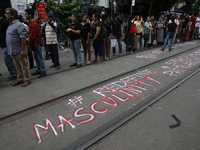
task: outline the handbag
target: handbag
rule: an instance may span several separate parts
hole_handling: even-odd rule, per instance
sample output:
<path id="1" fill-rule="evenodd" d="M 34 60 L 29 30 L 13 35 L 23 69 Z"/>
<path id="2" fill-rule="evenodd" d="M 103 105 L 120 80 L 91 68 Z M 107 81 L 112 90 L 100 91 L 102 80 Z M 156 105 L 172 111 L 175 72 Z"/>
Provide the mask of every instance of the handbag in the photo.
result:
<path id="1" fill-rule="evenodd" d="M 132 24 L 130 25 L 130 29 L 129 33 L 133 35 L 136 33 L 135 27 L 134 24 Z"/>

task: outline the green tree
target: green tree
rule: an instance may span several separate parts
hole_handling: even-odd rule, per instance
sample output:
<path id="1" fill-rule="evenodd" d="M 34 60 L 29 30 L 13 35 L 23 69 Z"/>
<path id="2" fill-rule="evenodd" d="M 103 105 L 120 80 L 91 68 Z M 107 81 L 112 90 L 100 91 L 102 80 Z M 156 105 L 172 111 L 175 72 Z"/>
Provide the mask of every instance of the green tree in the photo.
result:
<path id="1" fill-rule="evenodd" d="M 135 6 L 133 6 L 133 13 L 143 15 L 143 16 L 154 15 L 157 17 L 161 14 L 158 14 L 163 11 L 170 11 L 173 6 L 178 3 L 184 1 L 182 0 L 136 0 L 135 2 Z M 125 4 L 127 5 L 125 6 L 129 6 L 130 9 L 131 6 L 132 0 L 120 0 Z M 126 8 L 126 11 L 129 10 L 127 11 L 131 10 Z"/>
<path id="2" fill-rule="evenodd" d="M 70 18 L 72 13 L 75 13 L 80 14 L 81 4 L 82 3 L 81 0 L 77 1 L 65 0 L 63 0 L 63 3 L 59 4 L 57 4 L 53 2 L 51 1 L 53 0 L 47 0 L 47 11 L 53 13 L 55 18 L 57 22 L 60 26 L 61 28 L 61 32 L 64 33 L 68 26 L 71 21 Z M 65 34 L 61 35 L 64 36 L 65 36 Z"/>
<path id="3" fill-rule="evenodd" d="M 186 4 L 182 7 L 181 8 L 184 12 L 189 13 L 194 13 L 192 14 L 198 13 L 200 5 L 200 1 L 195 2 L 197 1 L 195 0 L 183 0 L 185 3 Z"/>

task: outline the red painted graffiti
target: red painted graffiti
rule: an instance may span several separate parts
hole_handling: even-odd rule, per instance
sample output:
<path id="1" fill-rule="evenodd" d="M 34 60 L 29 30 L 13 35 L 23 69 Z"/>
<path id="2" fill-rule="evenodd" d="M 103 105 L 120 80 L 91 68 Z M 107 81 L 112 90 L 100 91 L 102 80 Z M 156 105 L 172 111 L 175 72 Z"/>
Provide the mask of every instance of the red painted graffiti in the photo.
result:
<path id="1" fill-rule="evenodd" d="M 59 129 L 61 134 L 66 131 L 67 127 L 71 129 L 75 128 L 77 124 L 82 125 L 82 124 L 86 124 L 95 120 L 97 116 L 101 114 L 105 114 L 113 107 L 119 106 L 120 103 L 123 103 L 129 101 L 134 98 L 143 93 L 148 91 L 148 88 L 150 88 L 154 87 L 153 83 L 157 85 L 157 84 L 161 84 L 161 83 L 150 76 L 151 74 L 155 74 L 157 72 L 153 72 L 149 70 L 144 70 L 134 74 L 130 75 L 119 80 L 105 85 L 92 91 L 94 93 L 104 98 L 99 101 L 91 102 L 91 104 L 87 107 L 89 108 L 84 107 L 80 107 L 75 110 L 71 115 L 72 116 L 67 118 L 61 115 L 57 115 L 58 121 L 58 125 L 54 126 L 50 119 L 46 119 L 45 121 L 45 125 L 35 124 L 33 127 L 37 140 L 37 142 L 41 143 L 42 142 L 41 135 L 45 135 L 40 133 L 44 130 L 47 131 L 52 130 L 54 135 L 57 136 L 58 134 L 57 129 Z M 79 97 L 74 96 L 73 99 L 69 99 L 67 104 L 76 107 L 76 103 L 82 104 L 82 100 L 83 100 L 82 96 L 77 96 Z M 109 109 L 108 106 L 112 106 Z M 76 119 L 77 121 L 74 120 Z"/>

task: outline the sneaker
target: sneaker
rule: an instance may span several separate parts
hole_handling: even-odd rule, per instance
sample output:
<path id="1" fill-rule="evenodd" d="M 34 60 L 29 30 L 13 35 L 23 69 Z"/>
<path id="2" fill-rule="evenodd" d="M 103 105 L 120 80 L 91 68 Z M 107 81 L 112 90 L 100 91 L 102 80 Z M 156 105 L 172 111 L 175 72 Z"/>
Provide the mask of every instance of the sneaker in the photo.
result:
<path id="1" fill-rule="evenodd" d="M 87 61 L 86 65 L 87 63 L 87 65 L 91 64 L 91 61 Z"/>
<path id="2" fill-rule="evenodd" d="M 160 51 L 164 51 L 163 47 L 162 49 L 161 47 Z"/>
<path id="3" fill-rule="evenodd" d="M 76 65 L 78 64 L 74 63 L 71 65 L 69 66 L 71 67 L 78 66 Z"/>
<path id="4" fill-rule="evenodd" d="M 168 48 L 170 46 L 168 45 L 165 47 Z"/>
<path id="5" fill-rule="evenodd" d="M 31 74 L 32 76 L 39 75 L 40 75 L 41 72 L 35 71 L 37 72 L 35 72 Z"/>
<path id="6" fill-rule="evenodd" d="M 173 50 L 175 47 L 172 47 Z"/>
<path id="7" fill-rule="evenodd" d="M 39 74 L 38 78 L 42 78 L 46 76 L 46 73 L 40 73 L 40 76 Z"/>

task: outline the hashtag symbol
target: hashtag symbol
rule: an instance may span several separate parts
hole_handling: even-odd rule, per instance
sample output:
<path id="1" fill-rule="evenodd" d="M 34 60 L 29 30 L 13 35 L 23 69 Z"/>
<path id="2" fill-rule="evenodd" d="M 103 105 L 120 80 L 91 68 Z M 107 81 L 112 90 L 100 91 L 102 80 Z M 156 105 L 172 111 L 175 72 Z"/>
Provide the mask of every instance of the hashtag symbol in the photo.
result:
<path id="1" fill-rule="evenodd" d="M 69 99 L 68 105 L 70 105 L 76 107 L 76 103 L 79 102 L 77 103 L 82 104 L 82 100 L 83 100 L 82 96 L 77 97 L 75 96 L 74 95 L 73 99 Z"/>

